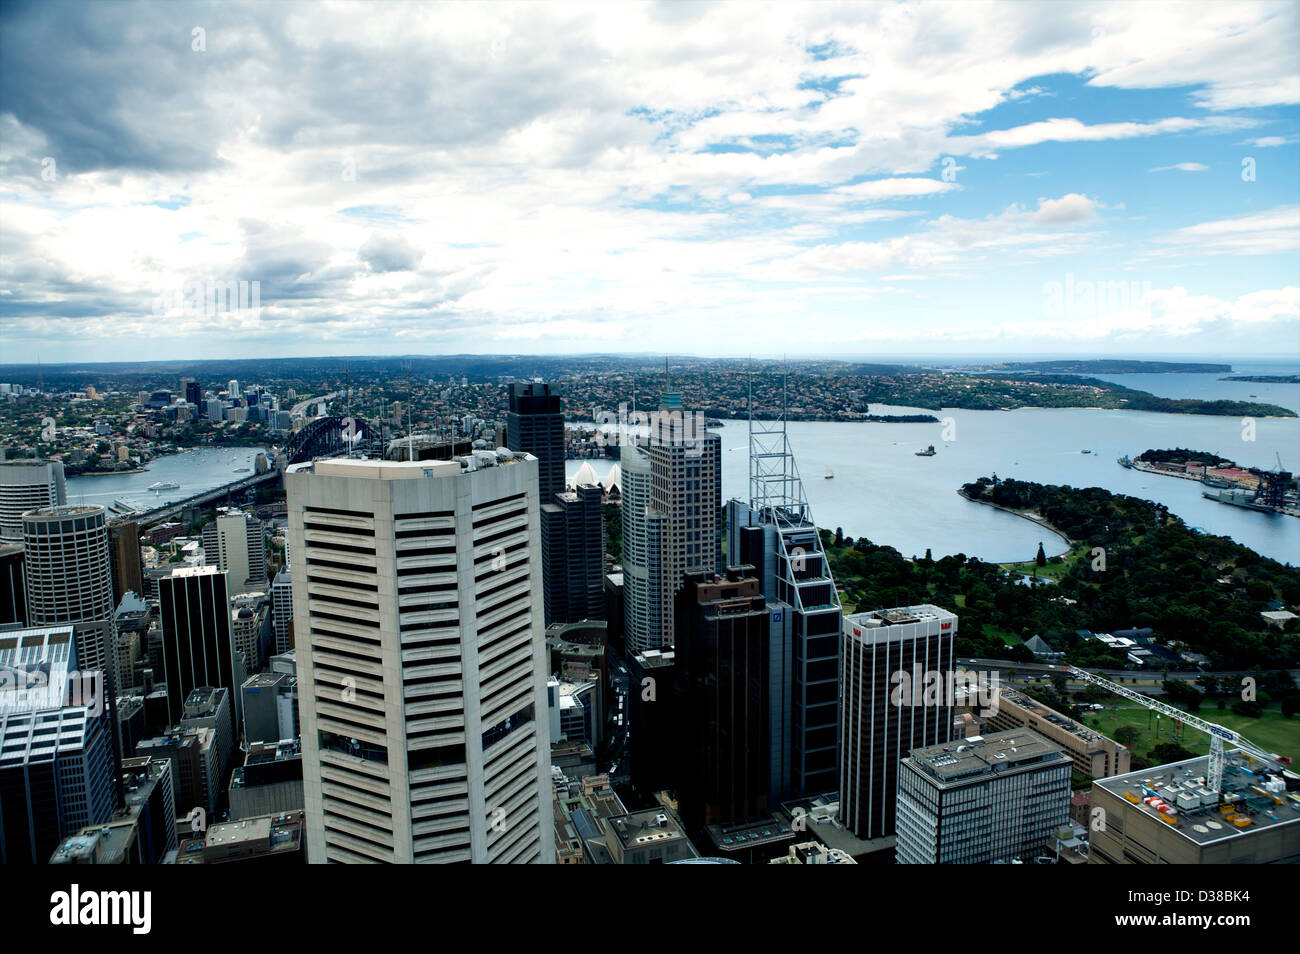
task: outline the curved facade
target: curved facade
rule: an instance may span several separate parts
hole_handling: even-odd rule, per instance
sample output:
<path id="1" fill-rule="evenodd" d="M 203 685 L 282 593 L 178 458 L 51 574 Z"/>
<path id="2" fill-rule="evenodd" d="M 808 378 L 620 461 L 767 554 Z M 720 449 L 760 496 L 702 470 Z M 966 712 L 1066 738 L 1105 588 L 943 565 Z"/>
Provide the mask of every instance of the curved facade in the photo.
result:
<path id="1" fill-rule="evenodd" d="M 22 516 L 22 525 L 25 560 L 28 624 L 35 626 L 63 623 L 78 623 L 111 619 L 114 611 L 107 516 L 103 506 L 56 506 L 29 511 Z"/>

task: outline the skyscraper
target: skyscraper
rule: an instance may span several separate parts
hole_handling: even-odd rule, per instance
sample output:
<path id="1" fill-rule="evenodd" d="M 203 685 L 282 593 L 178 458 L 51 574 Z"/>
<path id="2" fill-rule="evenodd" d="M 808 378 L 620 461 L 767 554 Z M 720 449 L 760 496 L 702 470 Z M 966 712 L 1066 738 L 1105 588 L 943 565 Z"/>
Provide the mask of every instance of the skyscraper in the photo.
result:
<path id="1" fill-rule="evenodd" d="M 238 706 L 238 690 L 246 677 L 243 661 L 236 658 L 231 639 L 231 617 L 226 574 L 211 566 L 177 568 L 159 581 L 160 618 L 162 627 L 164 672 L 167 684 L 169 723 L 174 724 L 183 717 L 185 700 L 194 689 L 204 687 L 226 688 L 234 704 Z M 234 718 L 237 724 L 241 713 L 235 713 Z"/>
<path id="2" fill-rule="evenodd" d="M 271 587 L 272 601 L 272 622 L 274 637 L 274 652 L 278 654 L 286 652 L 293 646 L 293 635 L 292 624 L 293 612 L 292 589 L 292 570 L 287 561 L 284 566 L 276 575 Z"/>
<path id="3" fill-rule="evenodd" d="M 733 562 L 753 565 L 768 606 L 769 640 L 770 798 L 775 802 L 832 791 L 838 779 L 840 602 L 782 420 L 773 422 L 751 421 L 749 427 L 749 503 L 733 499 L 727 503 L 727 551 Z"/>
<path id="4" fill-rule="evenodd" d="M 21 544 L 0 542 L 0 624 L 27 624 L 25 569 L 25 555 Z"/>
<path id="5" fill-rule="evenodd" d="M 752 567 L 729 567 L 725 579 L 706 571 L 690 571 L 677 598 L 675 711 L 680 721 L 678 739 L 691 741 L 682 745 L 679 799 L 688 834 L 696 835 L 705 824 L 728 824 L 752 818 L 767 812 L 769 783 L 768 739 L 768 613 Z"/>
<path id="6" fill-rule="evenodd" d="M 601 510 L 602 490 L 595 484 L 584 484 L 555 495 L 540 507 L 546 625 L 604 618 L 603 568 L 604 538 Z"/>
<path id="7" fill-rule="evenodd" d="M 184 397 L 186 402 L 195 405 L 197 407 L 201 406 L 203 393 L 201 386 L 192 379 L 186 379 L 184 383 Z"/>
<path id="8" fill-rule="evenodd" d="M 718 568 L 721 442 L 718 435 L 706 432 L 702 415 L 685 412 L 679 393 L 665 392 L 644 439 L 629 436 L 623 443 L 620 459 L 624 489 L 623 510 L 625 621 L 628 654 L 674 645 L 674 599 L 688 572 Z"/>
<path id="9" fill-rule="evenodd" d="M 98 505 L 46 507 L 29 512 L 22 517 L 28 619 L 33 626 L 111 620 L 115 606 L 113 595 L 106 510 Z"/>
<path id="10" fill-rule="evenodd" d="M 21 542 L 23 538 L 22 514 L 30 510 L 66 505 L 66 485 L 62 461 L 0 461 L 0 540 Z"/>
<path id="11" fill-rule="evenodd" d="M 246 588 L 265 590 L 267 586 L 265 559 L 265 540 L 260 521 L 254 515 L 235 510 L 218 514 L 216 519 L 203 527 L 204 558 L 207 563 L 226 573 L 232 590 L 237 592 Z"/>
<path id="12" fill-rule="evenodd" d="M 509 405 L 507 416 L 507 443 L 512 450 L 533 455 L 538 462 L 540 500 L 545 503 L 566 488 L 565 468 L 564 425 L 560 394 L 557 387 L 547 383 L 528 382 L 510 385 L 508 397 Z"/>
<path id="13" fill-rule="evenodd" d="M 134 520 L 113 520 L 109 526 L 110 550 L 114 603 L 119 603 L 127 591 L 143 596 L 143 572 L 139 536 L 139 523 Z"/>
<path id="14" fill-rule="evenodd" d="M 510 386 L 506 441 L 511 449 L 537 457 L 539 478 L 544 611 L 546 624 L 576 622 L 604 617 L 603 580 L 604 537 L 601 511 L 602 491 L 596 484 L 583 485 L 566 492 L 564 426 L 560 394 L 555 386 L 543 383 L 519 383 Z"/>
<path id="15" fill-rule="evenodd" d="M 958 617 L 934 605 L 919 605 L 845 616 L 842 646 L 841 683 L 840 819 L 859 839 L 877 839 L 894 833 L 899 764 L 911 751 L 948 742 L 953 731 L 953 700 L 948 693 L 949 675 L 955 672 L 954 646 Z M 934 695 L 936 681 L 942 685 Z"/>
<path id="16" fill-rule="evenodd" d="M 59 626 L 0 632 L 0 668 L 9 678 L 0 681 L 0 865 L 45 863 L 61 839 L 86 827 L 108 821 L 113 812 L 114 767 L 110 713 L 102 680 L 71 678 L 79 665 L 71 626 Z"/>
<path id="17" fill-rule="evenodd" d="M 313 862 L 554 863 L 538 510 L 537 459 L 502 449 L 444 461 L 391 462 L 353 459 L 318 460 L 311 469 L 285 475 L 294 557 L 293 590 L 309 857 Z"/>
<path id="18" fill-rule="evenodd" d="M 1030 860 L 1047 848 L 1055 831 L 1068 823 L 1071 792 L 1072 761 L 1057 747 L 1028 728 L 1019 728 L 915 749 L 900 764 L 898 785 L 896 859 L 899 864 L 982 864 Z"/>

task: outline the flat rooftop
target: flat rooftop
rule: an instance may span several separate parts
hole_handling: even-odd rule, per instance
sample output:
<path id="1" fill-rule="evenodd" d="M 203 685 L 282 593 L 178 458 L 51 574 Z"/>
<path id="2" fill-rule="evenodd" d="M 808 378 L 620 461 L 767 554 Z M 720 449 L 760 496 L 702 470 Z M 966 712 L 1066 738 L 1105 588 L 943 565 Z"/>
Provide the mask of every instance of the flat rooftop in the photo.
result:
<path id="1" fill-rule="evenodd" d="M 355 458 L 329 458 L 315 461 L 311 471 L 318 476 L 338 476 L 391 480 L 454 477 L 473 470 L 508 465 L 527 460 L 536 460 L 532 455 L 502 449 L 497 451 L 483 451 L 446 460 L 393 461 Z"/>
<path id="2" fill-rule="evenodd" d="M 845 615 L 843 619 L 846 630 L 854 625 L 862 629 L 936 621 L 951 622 L 957 619 L 956 615 L 947 610 L 932 604 L 917 605 L 882 609 L 866 612 Z"/>
<path id="3" fill-rule="evenodd" d="M 941 783 L 954 783 L 983 776 L 988 776 L 1025 766 L 1053 761 L 1070 761 L 1058 747 L 1028 728 L 1016 728 L 986 735 L 954 740 L 947 743 L 913 750 L 907 760 Z"/>
<path id="4" fill-rule="evenodd" d="M 1250 824 L 1240 828 L 1224 817 L 1217 800 L 1191 808 L 1178 807 L 1178 795 L 1205 794 L 1203 801 L 1211 801 L 1213 793 L 1205 789 L 1209 756 L 1203 756 L 1094 781 L 1095 787 L 1131 802 L 1136 798 L 1134 809 L 1158 818 L 1158 810 L 1145 803 L 1144 798 L 1157 796 L 1175 809 L 1176 824 L 1168 826 L 1182 837 L 1201 846 L 1230 839 L 1250 836 L 1260 831 L 1300 824 L 1300 805 L 1291 792 L 1261 793 L 1262 781 L 1257 772 L 1262 767 L 1239 750 L 1226 749 L 1221 800 L 1232 805 L 1232 810 L 1248 819 Z"/>

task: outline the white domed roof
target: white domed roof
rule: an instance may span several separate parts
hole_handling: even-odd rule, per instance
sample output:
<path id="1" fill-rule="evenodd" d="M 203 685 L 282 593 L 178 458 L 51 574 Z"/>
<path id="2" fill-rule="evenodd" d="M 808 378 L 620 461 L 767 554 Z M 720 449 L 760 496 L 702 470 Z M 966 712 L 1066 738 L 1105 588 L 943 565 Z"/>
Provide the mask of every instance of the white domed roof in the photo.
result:
<path id="1" fill-rule="evenodd" d="M 582 485 L 591 484 L 599 485 L 600 483 L 595 471 L 590 462 L 584 462 L 570 481 L 569 486 L 573 487 Z"/>
<path id="2" fill-rule="evenodd" d="M 617 488 L 621 494 L 622 490 L 621 485 L 621 480 L 622 472 L 620 463 L 615 463 L 609 472 L 604 483 L 604 488 L 607 493 L 612 489 Z"/>

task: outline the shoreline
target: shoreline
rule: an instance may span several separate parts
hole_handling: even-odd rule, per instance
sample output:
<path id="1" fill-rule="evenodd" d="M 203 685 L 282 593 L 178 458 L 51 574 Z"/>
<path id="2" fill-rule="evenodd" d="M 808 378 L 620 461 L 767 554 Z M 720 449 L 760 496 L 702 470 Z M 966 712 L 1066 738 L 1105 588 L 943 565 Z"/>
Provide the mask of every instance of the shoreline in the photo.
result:
<path id="1" fill-rule="evenodd" d="M 1051 556 L 1066 556 L 1074 547 L 1076 542 L 1061 531 L 1044 520 L 1033 517 L 1026 513 L 988 501 L 972 498 L 960 488 L 956 491 L 960 497 L 968 501 L 993 508 L 1019 517 L 1055 535 L 1066 543 L 1066 551 L 1062 554 L 1051 554 Z M 1032 562 L 1036 555 L 1028 558 L 1028 560 L 1014 561 L 1000 565 L 1015 565 L 1021 563 Z"/>

